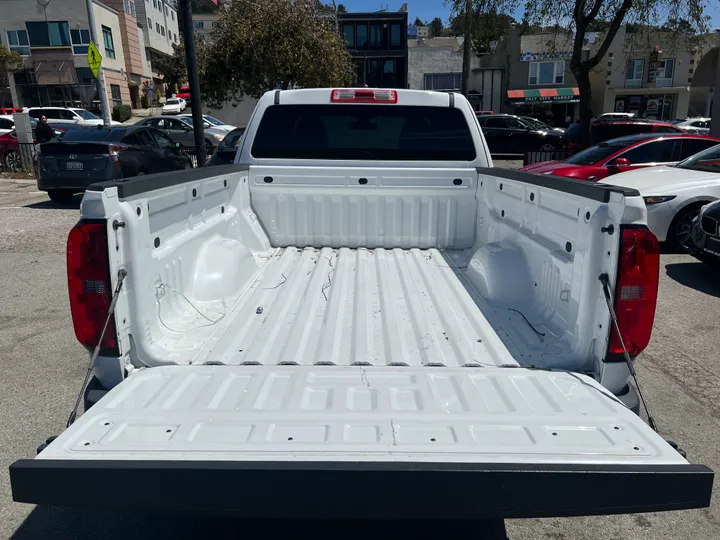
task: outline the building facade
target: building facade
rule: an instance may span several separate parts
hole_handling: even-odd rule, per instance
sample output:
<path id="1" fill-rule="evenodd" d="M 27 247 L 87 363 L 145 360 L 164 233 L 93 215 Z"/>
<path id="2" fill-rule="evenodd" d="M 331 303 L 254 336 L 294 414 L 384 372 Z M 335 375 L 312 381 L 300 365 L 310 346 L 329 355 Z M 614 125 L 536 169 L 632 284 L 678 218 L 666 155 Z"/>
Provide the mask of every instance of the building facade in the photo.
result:
<path id="1" fill-rule="evenodd" d="M 630 112 L 641 118 L 668 120 L 705 114 L 710 89 L 706 87 L 691 91 L 694 70 L 704 52 L 712 46 L 712 36 L 702 40 L 698 46 L 690 47 L 668 33 L 658 32 L 639 34 L 630 32 L 626 27 L 621 27 L 600 65 L 591 75 L 591 104 L 594 113 L 611 112 Z"/>
<path id="2" fill-rule="evenodd" d="M 386 88 L 407 88 L 408 80 L 408 42 L 407 38 L 408 16 L 407 11 L 397 12 L 350 13 L 338 13 L 338 23 L 345 40 L 345 44 L 352 57 L 355 68 L 357 86 L 364 86 Z"/>
<path id="3" fill-rule="evenodd" d="M 146 56 L 152 67 L 154 61 L 163 55 L 173 55 L 173 45 L 180 45 L 179 24 L 177 11 L 172 0 L 137 0 L 136 8 L 139 24 L 142 29 L 143 38 L 142 43 L 145 48 Z M 151 68 L 151 74 L 154 88 L 162 89 L 162 74 Z M 170 92 L 175 90 L 170 88 Z"/>
<path id="4" fill-rule="evenodd" d="M 74 0 L 54 0 L 43 7 L 39 3 L 22 0 L 4 0 L 2 17 L 0 17 L 0 42 L 23 56 L 25 70 L 10 77 L 10 89 L 15 106 L 73 106 L 99 110 L 100 102 L 96 80 L 88 66 L 87 53 L 91 35 L 85 3 Z M 135 2 L 128 0 L 94 0 L 92 5 L 98 42 L 96 46 L 103 57 L 102 68 L 106 84 L 106 90 L 110 104 L 134 105 L 133 90 L 150 77 L 150 68 L 140 46 Z"/>

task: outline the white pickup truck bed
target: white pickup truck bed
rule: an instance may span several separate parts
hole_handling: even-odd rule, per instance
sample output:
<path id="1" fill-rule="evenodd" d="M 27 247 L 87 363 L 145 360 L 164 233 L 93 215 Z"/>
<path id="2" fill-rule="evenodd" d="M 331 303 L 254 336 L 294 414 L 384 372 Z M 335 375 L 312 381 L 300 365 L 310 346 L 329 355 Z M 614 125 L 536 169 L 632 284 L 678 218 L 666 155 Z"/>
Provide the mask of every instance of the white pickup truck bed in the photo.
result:
<path id="1" fill-rule="evenodd" d="M 306 248 L 286 247 L 273 251 L 255 281 L 247 288 L 227 315 L 216 324 L 213 333 L 195 355 L 203 361 L 227 364 L 374 365 L 473 367 L 517 364 L 485 318 L 478 306 L 479 295 L 462 284 L 444 253 L 436 249 L 392 249 Z M 182 329 L 209 324 L 184 301 L 176 299 L 187 310 Z M 176 323 L 168 321 L 167 326 L 175 328 Z M 219 316 L 212 313 L 209 318 L 216 320 Z M 508 321 L 515 314 L 508 312 Z"/>

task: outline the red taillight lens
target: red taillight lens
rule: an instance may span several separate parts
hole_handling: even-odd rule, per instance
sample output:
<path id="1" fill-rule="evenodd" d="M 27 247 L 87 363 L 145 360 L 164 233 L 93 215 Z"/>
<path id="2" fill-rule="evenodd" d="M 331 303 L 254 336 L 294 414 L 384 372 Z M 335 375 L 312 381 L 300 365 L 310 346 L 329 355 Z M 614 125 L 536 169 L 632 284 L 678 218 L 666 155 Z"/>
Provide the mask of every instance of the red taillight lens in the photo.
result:
<path id="1" fill-rule="evenodd" d="M 110 159 L 112 160 L 114 165 L 119 172 L 121 169 L 119 159 L 119 153 L 123 148 L 122 146 L 110 145 L 109 150 Z"/>
<path id="2" fill-rule="evenodd" d="M 334 89 L 331 93 L 331 102 L 336 103 L 397 103 L 398 99 L 397 91 L 385 89 Z"/>
<path id="3" fill-rule="evenodd" d="M 615 309 L 621 334 L 628 352 L 632 356 L 636 356 L 646 348 L 650 340 L 656 307 L 659 275 L 659 244 L 654 234 L 648 228 L 622 228 L 622 234 L 618 278 L 616 288 Z M 623 354 L 623 348 L 617 333 L 613 327 L 609 353 L 614 354 Z"/>
<path id="4" fill-rule="evenodd" d="M 80 221 L 70 232 L 67 244 L 67 269 L 70 304 L 75 334 L 81 344 L 91 349 L 98 345 L 111 301 L 111 286 L 109 268 L 107 226 L 104 221 Z M 110 320 L 101 345 L 104 355 L 119 355 L 114 316 Z"/>

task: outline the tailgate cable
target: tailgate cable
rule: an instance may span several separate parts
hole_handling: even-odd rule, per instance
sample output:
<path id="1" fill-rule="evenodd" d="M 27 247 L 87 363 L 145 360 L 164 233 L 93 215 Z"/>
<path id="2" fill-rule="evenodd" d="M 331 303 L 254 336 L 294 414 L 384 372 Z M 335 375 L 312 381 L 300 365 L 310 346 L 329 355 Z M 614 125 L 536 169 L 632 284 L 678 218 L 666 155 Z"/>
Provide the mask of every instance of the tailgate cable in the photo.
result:
<path id="1" fill-rule="evenodd" d="M 609 283 L 609 277 L 607 273 L 603 273 L 599 277 L 600 282 L 602 283 L 604 295 L 616 333 L 622 346 L 624 359 L 635 384 L 639 396 L 648 419 L 649 426 L 656 432 L 658 432 L 655 422 L 650 412 L 640 387 L 636 372 L 620 331 L 612 300 L 613 292 Z"/>
<path id="2" fill-rule="evenodd" d="M 127 275 L 127 270 L 121 268 L 118 272 L 118 281 L 115 289 L 113 295 L 101 333 L 90 360 L 85 377 L 76 400 L 75 404 L 67 421 L 66 428 L 70 427 L 76 419 L 79 406 L 93 370 L 96 361 L 101 349 L 101 345 L 110 320 L 113 315 L 123 283 Z"/>

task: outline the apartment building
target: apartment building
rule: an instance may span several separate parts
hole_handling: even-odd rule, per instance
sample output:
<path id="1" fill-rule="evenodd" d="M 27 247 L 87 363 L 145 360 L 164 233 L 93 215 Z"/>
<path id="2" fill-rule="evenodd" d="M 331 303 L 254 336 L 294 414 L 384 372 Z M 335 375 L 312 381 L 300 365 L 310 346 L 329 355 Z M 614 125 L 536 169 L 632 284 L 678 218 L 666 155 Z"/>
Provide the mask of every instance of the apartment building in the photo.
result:
<path id="1" fill-rule="evenodd" d="M 25 71 L 10 76 L 10 89 L 13 102 L 16 106 L 79 106 L 99 110 L 100 102 L 96 80 L 88 66 L 87 53 L 91 35 L 85 3 L 77 0 L 54 0 L 45 6 L 25 0 L 4 0 L 2 17 L 0 17 L 0 42 L 22 55 L 25 61 Z M 94 0 L 92 5 L 98 41 L 96 45 L 103 56 L 102 68 L 106 83 L 106 90 L 111 104 L 134 104 L 133 95 L 143 79 L 150 79 L 149 65 L 142 55 L 133 0 L 108 0 L 104 2 Z"/>
<path id="2" fill-rule="evenodd" d="M 712 47 L 713 36 L 704 37 L 698 46 L 690 48 L 683 41 L 666 32 L 634 33 L 622 26 L 599 67 L 591 73 L 592 109 L 596 114 L 603 112 L 630 112 L 641 118 L 668 120 L 706 114 L 706 106 L 710 90 L 708 87 L 691 89 L 694 71 L 702 55 Z"/>
<path id="3" fill-rule="evenodd" d="M 173 55 L 173 45 L 180 44 L 178 13 L 172 0 L 136 0 L 136 6 L 137 18 L 143 33 L 143 43 L 147 57 L 151 65 L 161 55 Z M 160 88 L 162 84 L 162 76 L 152 69 L 152 76 L 155 88 Z"/>

